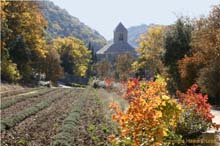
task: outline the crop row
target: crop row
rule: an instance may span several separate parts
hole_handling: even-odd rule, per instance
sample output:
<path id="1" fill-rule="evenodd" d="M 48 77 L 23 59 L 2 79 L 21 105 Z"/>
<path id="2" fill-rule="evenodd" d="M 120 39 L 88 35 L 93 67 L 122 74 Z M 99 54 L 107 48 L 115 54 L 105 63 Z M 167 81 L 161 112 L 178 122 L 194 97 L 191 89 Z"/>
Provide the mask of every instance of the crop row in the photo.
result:
<path id="1" fill-rule="evenodd" d="M 24 89 L 19 89 L 15 90 L 5 91 L 0 93 L 1 97 L 2 98 L 11 96 L 20 94 L 33 91 L 35 90 L 39 90 L 40 88 L 35 89 L 37 88 L 26 88 Z"/>
<path id="2" fill-rule="evenodd" d="M 88 92 L 88 90 L 87 88 L 83 95 L 80 95 L 80 96 L 77 101 L 72 105 L 72 109 L 67 118 L 65 119 L 64 119 L 62 127 L 57 135 L 53 138 L 54 140 L 52 144 L 50 145 L 55 146 L 71 146 L 74 140 L 73 134 L 78 131 L 76 129 L 79 122 L 80 116 L 83 111 L 83 108 L 85 103 L 87 99 L 86 97 Z"/>
<path id="3" fill-rule="evenodd" d="M 27 99 L 30 98 L 36 97 L 37 96 L 41 96 L 55 90 L 56 89 L 49 89 L 49 91 L 46 87 L 46 89 L 41 89 L 29 94 L 27 94 L 21 95 L 15 98 L 8 100 L 7 99 L 4 103 L 4 100 L 1 104 L 0 110 L 1 108 L 1 110 L 9 107 L 17 103 Z"/>
<path id="4" fill-rule="evenodd" d="M 58 93 L 60 94 L 55 94 L 53 97 L 51 96 L 37 104 L 25 109 L 10 117 L 6 118 L 1 121 L 1 125 L 0 129 L 1 131 L 6 130 L 11 128 L 22 121 L 26 118 L 49 106 L 53 102 L 62 97 L 65 95 L 66 95 L 71 91 L 69 90 L 65 90 L 65 91 Z"/>

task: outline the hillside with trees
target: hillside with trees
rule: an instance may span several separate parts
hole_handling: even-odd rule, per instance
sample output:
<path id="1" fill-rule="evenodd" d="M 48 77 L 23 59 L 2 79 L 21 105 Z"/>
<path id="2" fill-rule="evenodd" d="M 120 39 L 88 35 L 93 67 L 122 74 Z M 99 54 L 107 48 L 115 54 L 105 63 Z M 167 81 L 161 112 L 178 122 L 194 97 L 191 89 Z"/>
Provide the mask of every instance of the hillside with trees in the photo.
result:
<path id="1" fill-rule="evenodd" d="M 66 10 L 62 9 L 54 4 L 53 2 L 49 1 L 41 1 L 41 10 L 44 16 L 48 23 L 47 32 L 47 37 L 48 39 L 52 39 L 58 37 L 65 37 L 72 36 L 77 38 L 81 40 L 87 45 L 90 43 L 96 51 L 102 47 L 106 44 L 106 39 L 95 30 L 89 27 L 83 23 L 77 18 L 73 16 L 70 15 Z"/>
<path id="2" fill-rule="evenodd" d="M 72 35 L 67 37 L 63 36 L 69 34 L 57 34 L 56 38 L 47 38 L 51 35 L 50 30 L 52 23 L 47 21 L 42 12 L 43 4 L 47 3 L 52 5 L 49 1 L 45 2 L 31 1 L 18 1 L 14 2 L 10 1 L 3 1 L 1 4 L 1 14 L 2 18 L 1 33 L 2 37 L 1 42 L 1 79 L 8 82 L 15 82 L 19 81 L 23 83 L 30 83 L 42 79 L 49 80 L 55 83 L 58 79 L 62 78 L 65 72 L 78 77 L 86 76 L 90 63 L 92 50 L 87 49 L 87 44 L 83 41 Z M 99 38 L 91 33 L 83 33 L 85 27 L 89 31 L 92 31 L 89 28 L 80 24 L 78 27 L 84 26 L 81 28 L 75 28 L 78 32 L 74 32 L 84 38 L 85 41 L 87 38 L 94 39 Z M 62 24 L 67 24 L 71 26 L 62 26 L 63 29 L 72 29 L 73 23 L 69 20 L 65 21 L 61 19 L 58 21 L 62 21 Z M 60 15 L 60 17 L 64 17 L 67 15 L 71 20 L 72 18 L 66 13 L 66 15 Z M 53 14 L 49 18 L 54 19 Z M 87 40 L 93 45 L 92 41 Z M 105 42 L 104 38 L 102 41 Z M 52 10 L 50 8 L 45 8 Z"/>

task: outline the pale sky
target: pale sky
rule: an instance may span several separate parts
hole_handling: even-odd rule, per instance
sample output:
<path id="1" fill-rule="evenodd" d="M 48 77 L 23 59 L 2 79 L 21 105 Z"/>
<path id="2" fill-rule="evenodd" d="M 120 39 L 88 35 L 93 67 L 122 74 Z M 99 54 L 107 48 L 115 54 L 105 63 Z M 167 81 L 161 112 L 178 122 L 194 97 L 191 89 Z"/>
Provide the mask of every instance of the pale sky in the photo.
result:
<path id="1" fill-rule="evenodd" d="M 202 15 L 207 15 L 211 9 L 212 5 L 220 4 L 220 0 L 51 0 L 57 5 L 66 10 L 73 16 L 77 17 L 80 21 L 84 23 L 90 27 L 96 30 L 108 40 L 112 38 L 113 34 L 113 30 L 119 22 L 122 22 L 127 28 L 133 26 L 143 24 L 152 24 L 150 23 L 166 25 L 174 23 L 177 17 L 183 15 L 183 16 L 198 17 Z"/>

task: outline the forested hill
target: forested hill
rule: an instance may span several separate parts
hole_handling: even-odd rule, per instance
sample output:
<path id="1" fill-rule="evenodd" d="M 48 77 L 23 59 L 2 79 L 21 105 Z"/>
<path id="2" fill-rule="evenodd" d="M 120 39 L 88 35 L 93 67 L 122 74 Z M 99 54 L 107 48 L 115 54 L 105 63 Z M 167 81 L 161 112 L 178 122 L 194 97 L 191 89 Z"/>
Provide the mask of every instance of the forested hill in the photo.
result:
<path id="1" fill-rule="evenodd" d="M 90 42 L 96 51 L 97 50 L 101 48 L 101 47 L 105 45 L 106 41 L 105 38 L 96 31 L 87 26 L 83 23 L 77 18 L 72 16 L 65 10 L 60 8 L 50 1 L 42 1 L 42 6 L 41 8 L 43 13 L 45 17 L 48 22 L 48 26 L 47 33 L 49 38 L 73 36 L 82 40 L 87 44 Z"/>

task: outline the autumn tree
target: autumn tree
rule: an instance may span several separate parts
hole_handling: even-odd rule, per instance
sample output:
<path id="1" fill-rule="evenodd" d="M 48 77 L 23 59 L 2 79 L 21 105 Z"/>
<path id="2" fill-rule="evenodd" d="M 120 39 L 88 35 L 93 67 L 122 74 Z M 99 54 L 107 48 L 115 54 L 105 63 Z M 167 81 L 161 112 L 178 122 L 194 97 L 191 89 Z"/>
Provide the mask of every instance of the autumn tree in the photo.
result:
<path id="1" fill-rule="evenodd" d="M 57 80 L 63 77 L 64 73 L 63 68 L 61 65 L 60 55 L 54 47 L 51 44 L 47 46 L 48 54 L 47 52 L 46 58 L 42 61 L 43 67 L 43 72 L 44 72 L 46 76 L 46 80 L 49 80 L 55 83 L 56 83 Z"/>
<path id="2" fill-rule="evenodd" d="M 131 77 L 133 73 L 132 72 L 132 64 L 134 60 L 134 57 L 128 53 L 124 53 L 126 54 L 121 54 L 116 57 L 115 66 L 115 75 L 116 79 L 118 79 L 122 81 L 126 81 L 129 77 Z"/>
<path id="3" fill-rule="evenodd" d="M 148 76 L 149 77 L 153 77 L 157 74 L 162 74 L 164 71 L 164 66 L 162 62 L 162 60 L 164 52 L 164 35 L 165 27 L 161 26 L 154 26 L 150 28 L 149 28 L 148 32 L 145 34 L 141 36 L 141 40 L 139 42 L 140 47 L 137 50 L 137 51 L 140 55 L 139 54 L 138 60 L 133 63 L 133 67 L 135 71 L 136 72 L 140 75 L 143 75 L 144 77 Z"/>
<path id="4" fill-rule="evenodd" d="M 2 58 L 1 59 L 1 79 L 4 80 L 11 82 L 14 82 L 20 79 L 20 77 L 21 79 L 20 74 L 17 68 L 17 65 L 10 60 L 9 57 L 5 56 Z"/>
<path id="5" fill-rule="evenodd" d="M 85 44 L 80 40 L 73 37 L 68 37 L 64 38 L 58 38 L 53 40 L 53 45 L 60 55 L 62 63 L 61 64 L 64 69 L 64 71 L 70 74 L 77 76 L 85 76 L 87 73 L 88 67 L 91 60 L 91 51 L 86 48 Z"/>
<path id="6" fill-rule="evenodd" d="M 213 64 L 211 64 L 212 62 L 208 65 L 200 70 L 198 75 L 197 82 L 203 92 L 209 94 L 211 98 L 210 99 L 211 104 L 220 105 L 220 90 L 219 92 L 220 86 L 220 65 L 219 67 L 220 60 L 217 61 L 219 62 L 213 62 Z"/>
<path id="7" fill-rule="evenodd" d="M 197 82 L 199 86 L 202 90 L 204 92 L 211 96 L 215 100 L 215 104 L 220 104 L 220 70 L 219 66 L 220 62 L 220 5 L 216 6 L 215 5 L 207 18 L 203 17 L 198 20 L 195 21 L 195 29 L 192 34 L 192 54 L 187 56 L 180 61 L 179 62 L 179 67 L 182 81 L 187 79 L 191 82 L 186 85 L 190 86 L 190 83 Z"/>
<path id="8" fill-rule="evenodd" d="M 165 39 L 165 47 L 164 62 L 167 67 L 168 67 L 168 71 L 170 80 L 169 83 L 169 87 L 171 92 L 175 93 L 176 89 L 183 89 L 180 82 L 180 75 L 178 71 L 178 61 L 184 57 L 186 55 L 190 53 L 191 47 L 190 45 L 191 41 L 191 33 L 193 29 L 191 22 L 187 19 L 185 18 L 181 18 L 177 20 L 177 22 L 173 25 L 169 26 L 166 32 Z"/>
<path id="9" fill-rule="evenodd" d="M 21 0 L 19 1 L 2 1 L 3 6 L 1 11 L 4 13 L 2 24 L 2 47 L 1 51 L 3 51 L 2 58 L 7 58 L 4 52 L 8 52 L 8 56 L 10 59 L 9 63 L 16 63 L 18 69 L 21 74 L 23 79 L 26 80 L 30 79 L 31 73 L 32 75 L 33 70 L 37 71 L 39 66 L 33 65 L 37 62 L 45 57 L 47 52 L 45 48 L 46 44 L 44 38 L 44 29 L 47 24 L 43 16 L 40 11 L 38 2 L 30 1 L 25 1 Z M 15 70 L 15 65 L 14 68 Z"/>
<path id="10" fill-rule="evenodd" d="M 9 3 L 5 1 L 1 1 L 1 12 L 0 10 L 1 16 L 1 78 L 2 80 L 6 80 L 10 82 L 12 81 L 16 81 L 20 79 L 20 74 L 17 68 L 17 65 L 11 61 L 9 51 L 6 47 L 6 41 L 8 37 L 7 34 L 8 34 L 10 30 L 8 28 L 6 16 L 7 13 L 5 9 Z"/>
<path id="11" fill-rule="evenodd" d="M 178 67 L 180 75 L 180 82 L 183 89 L 185 89 L 189 88 L 192 84 L 196 83 L 196 79 L 198 76 L 198 72 L 204 65 L 202 60 L 203 60 L 200 56 L 199 54 L 196 55 L 192 57 L 193 56 L 186 56 L 182 59 L 178 61 Z"/>
<path id="12" fill-rule="evenodd" d="M 96 75 L 101 79 L 112 77 L 114 76 L 114 72 L 113 74 L 112 69 L 113 66 L 106 60 L 102 60 L 104 61 L 97 62 L 95 65 L 95 67 Z"/>

